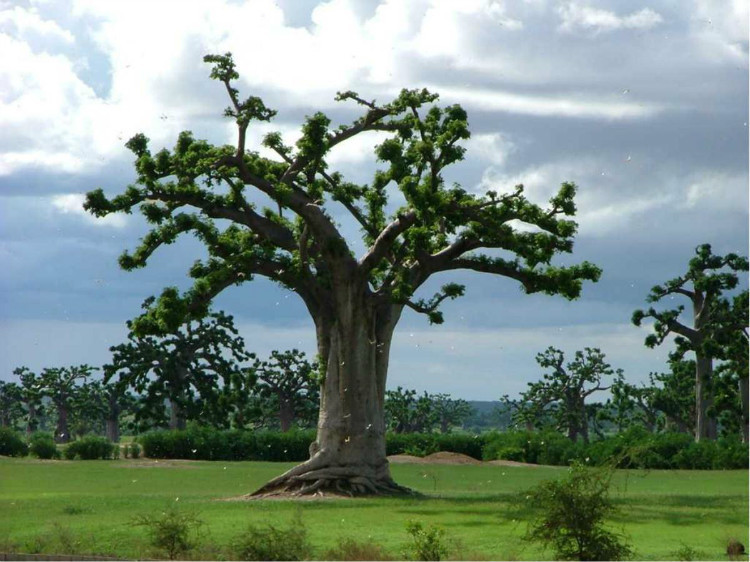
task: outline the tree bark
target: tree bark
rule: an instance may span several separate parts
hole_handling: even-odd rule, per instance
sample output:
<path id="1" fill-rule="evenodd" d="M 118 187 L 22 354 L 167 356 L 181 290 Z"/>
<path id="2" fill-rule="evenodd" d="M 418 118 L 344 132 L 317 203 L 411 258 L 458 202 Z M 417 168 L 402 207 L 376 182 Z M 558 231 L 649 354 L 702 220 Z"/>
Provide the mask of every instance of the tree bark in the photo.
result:
<path id="1" fill-rule="evenodd" d="M 58 416 L 54 439 L 56 443 L 66 443 L 70 441 L 70 435 L 68 425 L 68 412 L 67 408 L 58 404 L 57 406 L 58 410 Z"/>
<path id="2" fill-rule="evenodd" d="M 742 419 L 741 420 L 741 428 L 742 442 L 747 444 L 750 440 L 750 426 L 749 399 L 749 382 L 747 378 L 743 378 L 741 377 L 739 381 L 739 389 L 741 404 Z"/>
<path id="3" fill-rule="evenodd" d="M 37 416 L 36 409 L 34 405 L 30 403 L 27 404 L 28 410 L 28 416 L 27 420 L 26 433 L 28 437 L 36 430 L 37 424 Z"/>
<path id="4" fill-rule="evenodd" d="M 184 430 L 186 427 L 186 420 L 184 415 L 183 410 L 177 400 L 171 398 L 169 399 L 170 409 L 170 419 L 169 426 L 170 430 Z"/>
<path id="5" fill-rule="evenodd" d="M 282 432 L 288 432 L 294 421 L 294 409 L 291 400 L 282 396 L 279 396 L 279 417 L 281 429 Z"/>
<path id="6" fill-rule="evenodd" d="M 696 392 L 696 417 L 695 438 L 696 442 L 706 439 L 715 440 L 717 437 L 717 421 L 715 417 L 709 414 L 709 410 L 713 407 L 713 391 L 711 387 L 711 381 L 713 370 L 711 358 L 696 353 L 696 380 L 695 384 Z"/>
<path id="7" fill-rule="evenodd" d="M 315 317 L 319 356 L 326 367 L 321 393 L 321 399 L 316 441 L 311 444 L 309 460 L 267 483 L 253 494 L 257 496 L 285 494 L 298 495 L 329 492 L 334 494 L 359 495 L 404 493 L 409 491 L 396 484 L 391 477 L 386 454 L 384 409 L 385 389 L 391 338 L 402 307 L 390 305 L 378 305 L 365 290 L 344 290 L 336 297 L 334 317 L 321 316 Z"/>

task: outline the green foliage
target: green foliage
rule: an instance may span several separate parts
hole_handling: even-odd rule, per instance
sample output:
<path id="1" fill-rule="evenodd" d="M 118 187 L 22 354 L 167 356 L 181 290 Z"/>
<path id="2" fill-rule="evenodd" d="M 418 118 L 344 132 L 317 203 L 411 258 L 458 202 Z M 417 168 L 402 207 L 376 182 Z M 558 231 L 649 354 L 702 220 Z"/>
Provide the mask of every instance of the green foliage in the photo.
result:
<path id="1" fill-rule="evenodd" d="M 29 443 L 29 453 L 40 459 L 60 459 L 60 453 L 51 434 L 43 432 L 36 432 L 31 435 Z"/>
<path id="2" fill-rule="evenodd" d="M 680 548 L 676 550 L 673 554 L 676 560 L 687 562 L 706 559 L 706 555 L 694 548 L 690 546 L 685 543 L 681 543 Z"/>
<path id="3" fill-rule="evenodd" d="M 405 557 L 416 560 L 425 561 L 439 561 L 444 559 L 448 553 L 448 548 L 445 542 L 445 530 L 432 526 L 425 527 L 421 522 L 415 521 L 408 521 L 406 525 L 407 532 L 411 537 L 411 541 L 405 552 Z"/>
<path id="4" fill-rule="evenodd" d="M 622 468 L 659 469 L 735 469 L 748 467 L 748 446 L 735 438 L 722 438 L 715 442 L 707 441 L 696 443 L 690 434 L 682 433 L 651 433 L 641 426 L 635 426 L 625 431 L 587 444 L 580 442 L 574 444 L 557 432 L 506 432 L 489 434 L 485 437 L 486 443 L 483 450 L 484 460 L 502 459 L 536 464 L 566 466 L 575 460 L 591 466 L 608 466 L 615 465 Z"/>
<path id="5" fill-rule="evenodd" d="M 386 437 L 386 449 L 387 455 L 404 454 L 412 454 L 416 456 L 425 456 L 440 451 L 446 451 L 464 454 L 476 459 L 482 459 L 484 445 L 486 437 L 491 434 L 476 435 L 457 433 L 446 434 L 430 433 L 408 433 L 404 434 L 388 433 Z"/>
<path id="6" fill-rule="evenodd" d="M 323 560 L 350 561 L 376 561 L 395 560 L 395 558 L 380 545 L 369 540 L 358 540 L 345 537 L 341 537 L 337 546 L 326 551 L 323 555 Z"/>
<path id="7" fill-rule="evenodd" d="M 588 418 L 585 400 L 594 393 L 610 388 L 603 381 L 604 377 L 621 376 L 621 371 L 615 371 L 605 360 L 605 355 L 597 348 L 586 348 L 582 351 L 576 351 L 574 358 L 564 365 L 564 354 L 561 350 L 551 347 L 536 356 L 536 360 L 540 367 L 548 370 L 540 381 L 528 384 L 529 388 L 522 396 L 513 418 L 519 423 L 531 423 L 536 425 L 549 416 L 557 429 L 566 430 L 570 439 L 575 442 L 580 435 L 586 442 L 589 438 Z"/>
<path id="8" fill-rule="evenodd" d="M 166 458 L 212 460 L 305 461 L 309 456 L 309 445 L 315 438 L 315 430 L 293 430 L 288 432 L 224 430 L 218 430 L 206 427 L 192 426 L 186 430 L 149 432 L 139 437 L 145 456 L 151 458 Z"/>
<path id="9" fill-rule="evenodd" d="M 126 445 L 125 450 L 125 456 L 135 459 L 139 458 L 141 454 L 141 447 L 138 443 L 134 442 Z"/>
<path id="10" fill-rule="evenodd" d="M 253 357 L 245 349 L 243 339 L 238 335 L 232 317 L 221 312 L 215 312 L 197 320 L 187 322 L 161 337 L 137 335 L 133 323 L 129 322 L 128 342 L 110 348 L 113 354 L 111 363 L 103 367 L 105 383 L 117 377 L 116 389 L 132 388 L 143 395 L 143 400 L 136 412 L 136 422 L 150 421 L 156 425 L 166 424 L 168 417 L 164 401 L 169 400 L 175 428 L 184 427 L 185 420 L 198 420 L 220 426 L 228 424 L 230 409 L 228 394 L 247 392 L 246 385 L 255 381 L 246 379 L 246 370 L 241 364 Z M 143 307 L 147 309 L 154 299 L 146 299 Z"/>
<path id="11" fill-rule="evenodd" d="M 28 447 L 21 435 L 10 428 L 6 427 L 0 427 L 0 455 L 13 457 L 20 456 L 26 456 L 28 453 Z"/>
<path id="12" fill-rule="evenodd" d="M 108 459 L 112 458 L 116 446 L 105 438 L 96 436 L 87 436 L 68 444 L 64 452 L 65 458 L 69 460 L 77 459 L 85 460 Z"/>
<path id="13" fill-rule="evenodd" d="M 572 460 L 580 457 L 584 448 L 584 443 L 575 444 L 558 432 L 548 430 L 537 432 L 509 431 L 505 432 L 494 432 L 486 435 L 483 451 L 483 459 L 488 460 L 500 459 L 537 464 L 567 466 Z"/>
<path id="14" fill-rule="evenodd" d="M 252 121 L 268 121 L 276 114 L 254 95 L 243 99 L 235 86 L 239 74 L 230 53 L 207 55 L 203 60 L 211 65 L 210 77 L 222 83 L 231 103 L 224 113 L 235 121 L 238 133 L 236 146 L 214 146 L 183 130 L 172 149 L 151 150 L 147 136 L 137 133 L 126 145 L 135 155 L 136 182 L 110 200 L 100 188 L 88 193 L 84 207 L 97 217 L 139 209 L 153 227 L 134 252 L 124 254 L 119 262 L 125 270 L 143 266 L 160 246 L 173 243 L 179 235 L 193 232 L 208 249 L 209 258 L 190 269 L 195 285 L 181 296 L 174 287 L 166 290 L 132 326 L 139 333 L 169 333 L 188 320 L 204 315 L 211 300 L 224 289 L 262 275 L 296 292 L 309 303 L 325 301 L 331 294 L 333 273 L 342 267 L 359 269 L 358 279 L 395 304 L 407 305 L 436 323 L 442 321 L 439 303 L 463 295 L 463 286 L 447 283 L 433 298 L 411 299 L 430 274 L 462 268 L 509 277 L 520 282 L 525 291 L 578 297 L 584 280 L 598 280 L 601 270 L 590 263 L 561 267 L 550 264 L 555 255 L 573 251 L 576 185 L 564 182 L 545 208 L 526 200 L 520 185 L 512 193 L 475 195 L 456 185 L 446 186 L 443 171 L 464 158 L 461 143 L 470 137 L 466 112 L 459 105 L 435 106 L 438 96 L 424 89 L 403 90 L 390 103 L 376 104 L 351 91 L 338 93 L 337 101 L 358 103 L 364 113 L 352 123 L 336 126 L 320 111 L 307 116 L 294 146 L 285 145 L 279 132 L 268 133 L 261 143 L 278 155 L 272 159 L 247 146 L 247 129 Z M 368 131 L 384 131 L 390 135 L 375 149 L 375 158 L 382 164 L 369 184 L 358 185 L 345 180 L 340 173 L 330 170 L 327 158 L 334 147 Z M 330 201 L 339 201 L 361 226 L 364 242 L 369 248 L 367 257 L 358 263 L 331 217 Z M 388 218 L 389 191 L 398 189 L 407 203 Z M 516 259 L 491 258 L 478 250 L 508 250 Z M 259 192 L 277 205 L 258 209 L 253 202 Z M 535 226 L 534 232 L 512 228 L 514 220 Z M 219 219 L 233 222 L 221 231 Z"/>
<path id="15" fill-rule="evenodd" d="M 260 526 L 252 525 L 240 536 L 234 542 L 233 549 L 237 559 L 242 560 L 265 561 L 291 561 L 306 560 L 311 558 L 311 546 L 307 537 L 306 529 L 300 517 L 296 517 L 286 528 L 273 525 Z"/>
<path id="16" fill-rule="evenodd" d="M 524 493 L 521 501 L 537 510 L 525 536 L 525 540 L 542 543 L 546 547 L 553 547 L 555 559 L 564 560 L 625 560 L 631 555 L 632 551 L 623 538 L 604 527 L 605 519 L 613 515 L 615 509 L 608 495 L 612 472 L 592 469 L 575 463 L 565 478 L 546 482 Z"/>
<path id="17" fill-rule="evenodd" d="M 134 518 L 132 524 L 146 528 L 152 546 L 164 552 L 171 561 L 191 551 L 197 545 L 196 534 L 203 523 L 195 514 L 181 511 L 174 506 L 170 506 L 159 514 L 139 515 Z"/>
<path id="18" fill-rule="evenodd" d="M 425 391 L 422 395 L 417 395 L 417 391 L 403 388 L 399 386 L 396 390 L 386 390 L 385 406 L 386 423 L 390 430 L 396 433 L 420 433 L 431 432 L 437 427 L 444 433 L 448 433 L 454 425 L 459 425 L 472 413 L 473 409 L 465 400 L 457 399 L 452 399 L 446 394 L 429 394 Z"/>

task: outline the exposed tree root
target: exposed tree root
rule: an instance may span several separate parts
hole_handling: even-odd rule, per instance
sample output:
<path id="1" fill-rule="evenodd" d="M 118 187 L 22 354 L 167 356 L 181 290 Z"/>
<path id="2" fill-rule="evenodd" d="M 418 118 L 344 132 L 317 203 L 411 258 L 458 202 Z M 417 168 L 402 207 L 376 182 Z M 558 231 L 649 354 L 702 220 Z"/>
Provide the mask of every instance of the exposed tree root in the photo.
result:
<path id="1" fill-rule="evenodd" d="M 338 466 L 325 464 L 325 459 L 320 456 L 316 456 L 308 461 L 293 468 L 284 474 L 270 481 L 248 496 L 257 498 L 281 496 L 296 497 L 309 495 L 366 496 L 399 495 L 415 495 L 415 492 L 394 482 L 390 476 L 387 463 L 377 468 L 365 465 L 354 465 Z"/>

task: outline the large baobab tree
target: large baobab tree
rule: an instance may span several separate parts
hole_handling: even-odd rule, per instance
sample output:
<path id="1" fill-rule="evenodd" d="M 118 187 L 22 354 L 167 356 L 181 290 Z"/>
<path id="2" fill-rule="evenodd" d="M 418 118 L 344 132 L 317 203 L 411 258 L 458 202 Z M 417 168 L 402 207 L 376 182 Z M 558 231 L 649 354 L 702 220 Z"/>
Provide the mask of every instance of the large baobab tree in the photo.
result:
<path id="1" fill-rule="evenodd" d="M 450 282 L 431 298 L 416 298 L 417 291 L 431 276 L 460 269 L 498 275 L 518 281 L 525 291 L 577 298 L 584 280 L 597 280 L 601 271 L 590 263 L 561 267 L 550 264 L 555 254 L 572 252 L 576 223 L 567 218 L 575 214 L 575 184 L 564 183 L 545 209 L 525 199 L 522 185 L 505 194 L 474 195 L 459 187 L 445 185 L 442 170 L 464 157 L 460 142 L 470 137 L 466 113 L 460 106 L 436 107 L 437 95 L 424 90 L 403 90 L 391 103 L 379 104 L 350 91 L 338 94 L 337 100 L 359 104 L 364 114 L 351 123 L 334 127 L 322 112 L 307 117 L 295 146 L 284 145 L 280 133 L 267 134 L 263 142 L 277 157 L 265 158 L 248 146 L 248 128 L 253 121 L 268 121 L 276 114 L 257 97 L 242 99 L 234 84 L 239 76 L 230 55 L 209 55 L 204 60 L 212 65 L 211 77 L 223 84 L 231 102 L 224 114 L 237 122 L 237 145 L 216 147 L 183 131 L 173 150 L 150 151 L 147 137 L 139 133 L 126 144 L 136 155 L 137 181 L 122 194 L 110 199 L 100 189 L 89 193 L 84 207 L 97 216 L 139 208 L 153 227 L 136 250 L 121 257 L 120 265 L 128 270 L 144 266 L 154 250 L 191 231 L 207 246 L 210 257 L 190 268 L 196 284 L 181 296 L 171 289 L 132 325 L 140 333 L 170 329 L 189 316 L 201 316 L 217 293 L 261 275 L 300 295 L 314 321 L 323 380 L 317 438 L 311 446 L 311 459 L 265 485 L 259 493 L 341 491 L 355 494 L 399 492 L 401 488 L 391 479 L 385 453 L 384 395 L 392 334 L 405 307 L 427 315 L 432 323 L 442 323 L 441 302 L 463 295 L 464 287 Z M 353 184 L 328 167 L 327 156 L 334 147 L 374 130 L 391 134 L 374 151 L 382 166 L 368 185 Z M 360 226 L 367 250 L 358 259 L 331 214 L 347 211 Z M 389 215 L 388 199 L 392 190 L 399 190 L 406 203 Z M 268 201 L 266 208 L 252 202 L 261 197 Z M 231 221 L 232 225 L 220 227 L 216 220 Z"/>
<path id="2" fill-rule="evenodd" d="M 670 334 L 676 335 L 678 349 L 694 351 L 695 356 L 695 439 L 717 439 L 717 421 L 713 407 L 714 399 L 712 386 L 713 360 L 723 354 L 716 339 L 721 327 L 720 303 L 724 292 L 736 288 L 739 282 L 737 271 L 748 271 L 748 259 L 733 253 L 722 256 L 713 254 L 709 243 L 696 247 L 696 255 L 689 261 L 687 273 L 651 288 L 647 301 L 654 303 L 675 295 L 688 298 L 692 306 L 692 322 L 682 322 L 681 317 L 685 307 L 681 305 L 660 312 L 652 307 L 646 310 L 637 310 L 633 313 L 632 322 L 639 327 L 645 318 L 654 318 L 653 332 L 644 341 L 649 348 L 662 344 Z"/>

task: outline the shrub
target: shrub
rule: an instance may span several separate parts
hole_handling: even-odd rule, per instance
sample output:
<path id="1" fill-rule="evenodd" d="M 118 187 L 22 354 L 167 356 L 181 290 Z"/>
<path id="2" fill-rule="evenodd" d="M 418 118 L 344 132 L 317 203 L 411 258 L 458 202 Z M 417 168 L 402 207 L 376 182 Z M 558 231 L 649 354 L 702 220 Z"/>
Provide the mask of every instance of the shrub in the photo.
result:
<path id="1" fill-rule="evenodd" d="M 420 522 L 414 521 L 409 521 L 406 526 L 407 532 L 411 537 L 411 542 L 404 553 L 406 557 L 411 557 L 416 560 L 425 561 L 439 561 L 445 558 L 448 552 L 448 549 L 444 541 L 445 532 L 441 529 L 431 526 L 425 528 Z"/>
<path id="2" fill-rule="evenodd" d="M 315 438 L 315 430 L 293 430 L 285 433 L 268 431 L 255 432 L 232 430 L 219 430 L 205 427 L 193 426 L 185 430 L 149 432 L 139 437 L 145 456 L 152 458 L 168 458 L 210 460 L 240 460 L 285 461 L 299 462 L 309 458 L 309 445 Z"/>
<path id="3" fill-rule="evenodd" d="M 541 542 L 545 547 L 553 546 L 555 558 L 561 560 L 624 560 L 633 553 L 622 537 L 604 528 L 604 519 L 616 511 L 608 496 L 612 471 L 585 467 L 579 463 L 574 463 L 566 477 L 559 480 L 544 482 L 524 494 L 524 501 L 537 510 L 524 538 L 529 541 Z"/>
<path id="4" fill-rule="evenodd" d="M 146 527 L 147 532 L 152 546 L 166 553 L 169 559 L 173 560 L 193 549 L 197 543 L 197 532 L 203 523 L 195 514 L 178 511 L 173 505 L 158 515 L 141 515 L 134 518 L 133 525 Z"/>
<path id="5" fill-rule="evenodd" d="M 311 558 L 311 547 L 307 538 L 306 529 L 300 518 L 296 517 L 287 528 L 282 528 L 272 525 L 261 527 L 252 525 L 239 537 L 234 541 L 234 548 L 236 559 L 258 561 L 283 560 L 296 561 Z"/>
<path id="6" fill-rule="evenodd" d="M 28 447 L 27 445 L 19 434 L 10 428 L 4 427 L 0 427 L 0 455 L 15 457 L 18 456 L 24 456 L 28 454 Z"/>
<path id="7" fill-rule="evenodd" d="M 359 541 L 349 538 L 341 538 L 338 545 L 334 548 L 327 551 L 323 554 L 323 560 L 352 561 L 375 561 L 396 560 L 382 546 L 372 542 Z"/>
<path id="8" fill-rule="evenodd" d="M 133 442 L 129 446 L 126 446 L 126 450 L 130 456 L 130 458 L 136 459 L 140 457 L 141 451 L 141 446 L 137 443 Z"/>
<path id="9" fill-rule="evenodd" d="M 60 459 L 60 452 L 59 452 L 51 434 L 40 432 L 36 432 L 30 436 L 29 452 L 40 459 Z"/>
<path id="10" fill-rule="evenodd" d="M 69 443 L 64 453 L 66 459 L 72 460 L 78 458 L 85 460 L 108 459 L 112 457 L 115 445 L 105 438 L 97 436 L 86 436 L 79 440 Z"/>
<path id="11" fill-rule="evenodd" d="M 463 454 L 482 460 L 483 451 L 486 441 L 486 437 L 482 435 L 455 433 L 442 434 L 436 433 L 416 433 L 404 434 L 388 433 L 386 437 L 386 451 L 388 455 L 403 454 L 411 454 L 417 456 L 425 456 L 440 451 L 445 451 Z"/>

